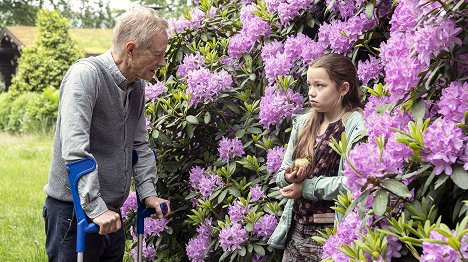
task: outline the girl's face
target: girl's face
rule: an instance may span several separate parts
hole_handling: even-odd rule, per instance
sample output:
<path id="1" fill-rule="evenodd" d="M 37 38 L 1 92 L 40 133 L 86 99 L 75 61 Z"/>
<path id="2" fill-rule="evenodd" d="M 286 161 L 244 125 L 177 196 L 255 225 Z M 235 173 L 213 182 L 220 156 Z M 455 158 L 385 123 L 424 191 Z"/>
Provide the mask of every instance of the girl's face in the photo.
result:
<path id="1" fill-rule="evenodd" d="M 307 83 L 309 88 L 308 95 L 311 105 L 317 112 L 326 113 L 337 112 L 341 112 L 342 108 L 341 102 L 342 98 L 339 96 L 344 96 L 348 90 L 342 90 L 338 88 L 335 82 L 331 80 L 329 75 L 325 69 L 320 67 L 309 67 L 307 74 Z"/>

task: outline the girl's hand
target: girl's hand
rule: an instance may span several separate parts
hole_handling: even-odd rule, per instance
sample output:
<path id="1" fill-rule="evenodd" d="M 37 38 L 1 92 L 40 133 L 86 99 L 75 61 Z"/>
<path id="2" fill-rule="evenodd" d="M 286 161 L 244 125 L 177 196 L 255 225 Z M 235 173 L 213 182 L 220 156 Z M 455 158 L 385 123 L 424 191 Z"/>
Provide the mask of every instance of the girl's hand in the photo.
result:
<path id="1" fill-rule="evenodd" d="M 298 199 L 302 197 L 303 185 L 302 181 L 301 183 L 294 183 L 281 189 L 280 188 L 280 192 L 284 198 L 293 199 Z"/>
<path id="2" fill-rule="evenodd" d="M 300 183 L 306 179 L 309 172 L 309 168 L 305 168 L 301 167 L 297 170 L 293 170 L 292 167 L 288 166 L 285 170 L 285 178 L 286 182 L 291 183 L 289 184 L 296 183 Z"/>

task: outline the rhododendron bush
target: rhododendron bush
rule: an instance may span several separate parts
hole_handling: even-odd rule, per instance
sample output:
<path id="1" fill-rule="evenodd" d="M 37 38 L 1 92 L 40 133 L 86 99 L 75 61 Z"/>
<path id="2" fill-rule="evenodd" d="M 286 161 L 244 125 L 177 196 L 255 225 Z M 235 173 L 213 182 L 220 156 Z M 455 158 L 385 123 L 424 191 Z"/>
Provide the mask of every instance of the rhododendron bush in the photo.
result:
<path id="1" fill-rule="evenodd" d="M 468 165 L 468 94 L 467 1 L 441 1 L 409 0 L 392 1 L 370 0 L 270 0 L 249 1 L 202 0 L 178 19 L 170 21 L 170 43 L 167 55 L 167 66 L 157 72 L 158 81 L 147 86 L 147 125 L 151 143 L 158 153 L 157 165 L 159 177 L 155 182 L 162 197 L 170 199 L 173 214 L 167 219 L 148 223 L 144 256 L 146 260 L 177 261 L 181 260 L 200 261 L 279 261 L 282 252 L 265 244 L 278 223 L 285 200 L 281 199 L 275 181 L 275 174 L 279 168 L 290 136 L 292 115 L 305 112 L 309 107 L 306 94 L 305 76 L 308 63 L 322 54 L 332 52 L 349 56 L 358 68 L 368 132 L 367 140 L 345 153 L 347 138 L 331 142 L 331 146 L 345 158 L 345 172 L 349 190 L 338 197 L 335 208 L 342 218 L 341 222 L 314 239 L 323 244 L 323 259 L 331 261 L 386 261 L 404 259 L 412 261 L 467 261 Z M 129 226 L 134 218 L 135 200 L 132 194 L 122 210 L 130 237 L 134 237 L 134 229 Z"/>

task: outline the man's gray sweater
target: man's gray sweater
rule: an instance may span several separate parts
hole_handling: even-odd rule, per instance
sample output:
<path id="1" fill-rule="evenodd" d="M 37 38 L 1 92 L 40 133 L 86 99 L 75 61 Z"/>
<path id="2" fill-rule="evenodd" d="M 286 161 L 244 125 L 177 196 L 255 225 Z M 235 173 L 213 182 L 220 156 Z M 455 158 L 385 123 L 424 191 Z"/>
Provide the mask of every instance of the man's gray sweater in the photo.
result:
<path id="1" fill-rule="evenodd" d="M 55 133 L 53 154 L 48 183 L 43 190 L 49 196 L 62 201 L 72 201 L 71 193 L 65 167 L 65 163 L 92 156 L 97 162 L 96 170 L 82 177 L 78 184 L 78 188 L 82 206 L 87 215 L 91 218 L 95 218 L 109 209 L 115 211 L 119 209 L 128 196 L 131 178 L 133 174 L 138 193 L 142 199 L 156 194 L 154 183 L 156 176 L 155 161 L 147 139 L 146 122 L 144 111 L 145 98 L 144 91 L 144 81 L 138 80 L 129 84 L 117 67 L 110 51 L 97 57 L 80 60 L 69 69 L 62 82 L 59 93 L 60 97 L 59 111 Z M 132 152 L 135 148 L 139 156 L 139 162 L 132 168 Z"/>

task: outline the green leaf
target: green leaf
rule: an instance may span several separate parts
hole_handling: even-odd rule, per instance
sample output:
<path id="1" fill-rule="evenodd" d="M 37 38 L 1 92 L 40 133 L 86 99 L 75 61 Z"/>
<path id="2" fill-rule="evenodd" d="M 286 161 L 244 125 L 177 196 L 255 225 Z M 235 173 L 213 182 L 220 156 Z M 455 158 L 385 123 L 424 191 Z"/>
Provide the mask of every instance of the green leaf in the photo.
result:
<path id="1" fill-rule="evenodd" d="M 238 252 L 241 257 L 245 256 L 246 254 L 246 249 L 243 245 L 240 250 Z"/>
<path id="2" fill-rule="evenodd" d="M 235 135 L 237 138 L 241 138 L 243 137 L 245 133 L 245 129 L 240 129 L 236 131 Z"/>
<path id="3" fill-rule="evenodd" d="M 387 208 L 388 200 L 388 192 L 385 190 L 380 189 L 377 193 L 373 201 L 372 206 L 375 214 L 379 216 L 383 216 Z"/>
<path id="4" fill-rule="evenodd" d="M 187 115 L 186 120 L 188 122 L 195 125 L 199 124 L 199 122 L 197 118 L 198 117 L 196 117 L 192 115 Z"/>
<path id="5" fill-rule="evenodd" d="M 382 182 L 381 185 L 386 189 L 392 193 L 398 196 L 403 198 L 407 198 L 411 197 L 411 195 L 407 187 L 401 182 L 393 179 L 389 179 Z"/>
<path id="6" fill-rule="evenodd" d="M 204 123 L 207 124 L 211 121 L 211 116 L 210 112 L 206 112 L 204 116 Z"/>
<path id="7" fill-rule="evenodd" d="M 265 251 L 263 247 L 259 245 L 254 244 L 253 246 L 255 253 L 261 256 L 265 256 Z"/>
<path id="8" fill-rule="evenodd" d="M 464 170 L 461 166 L 456 166 L 453 170 L 452 174 L 449 176 L 456 185 L 464 190 L 467 190 L 468 188 L 468 172 Z"/>
<path id="9" fill-rule="evenodd" d="M 366 16 L 367 19 L 371 20 L 373 16 L 375 5 L 374 1 L 369 1 L 366 6 L 365 12 Z"/>
<path id="10" fill-rule="evenodd" d="M 412 104 L 412 113 L 413 119 L 418 120 L 416 119 L 421 119 L 424 117 L 426 108 L 423 99 L 421 99 L 417 102 Z"/>

